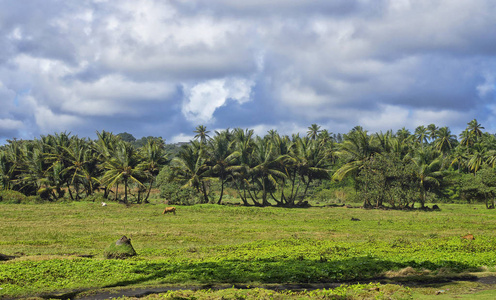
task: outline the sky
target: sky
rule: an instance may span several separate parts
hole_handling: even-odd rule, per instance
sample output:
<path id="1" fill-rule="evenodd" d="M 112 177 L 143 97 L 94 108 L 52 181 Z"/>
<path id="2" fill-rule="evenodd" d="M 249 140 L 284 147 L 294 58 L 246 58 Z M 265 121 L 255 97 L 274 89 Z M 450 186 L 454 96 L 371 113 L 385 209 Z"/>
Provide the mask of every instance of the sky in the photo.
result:
<path id="1" fill-rule="evenodd" d="M 412 131 L 419 125 L 449 126 L 455 134 L 463 130 L 469 121 L 476 119 L 489 132 L 496 133 L 496 1 L 490 0 L 245 0 L 167 0 L 0 0 L 0 140 L 37 138 L 43 135 L 65 132 L 82 137 L 96 138 L 96 131 L 127 132 L 138 138 L 145 136 L 161 136 L 169 143 L 189 141 L 197 125 L 205 125 L 210 132 L 232 128 L 252 129 L 261 137 L 273 128 L 281 134 L 305 133 L 312 123 L 333 133 L 346 133 L 358 124 L 370 132 L 397 130 L 404 127 Z"/>

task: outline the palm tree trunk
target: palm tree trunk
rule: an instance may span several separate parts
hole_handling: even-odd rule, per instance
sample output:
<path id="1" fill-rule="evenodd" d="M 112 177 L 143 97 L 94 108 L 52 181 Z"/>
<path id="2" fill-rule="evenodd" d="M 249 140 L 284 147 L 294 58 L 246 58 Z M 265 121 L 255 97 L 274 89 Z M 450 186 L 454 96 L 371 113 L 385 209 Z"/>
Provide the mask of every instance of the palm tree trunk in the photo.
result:
<path id="1" fill-rule="evenodd" d="M 69 182 L 67 181 L 66 183 L 69 194 L 72 201 L 74 201 L 74 198 L 71 191 Z"/>
<path id="2" fill-rule="evenodd" d="M 204 203 L 209 203 L 209 199 L 207 193 L 205 183 L 205 181 L 202 181 L 201 189 L 202 189 L 204 197 Z"/>
<path id="3" fill-rule="evenodd" d="M 128 202 L 127 196 L 128 194 L 128 183 L 127 179 L 124 180 L 125 188 L 125 192 L 124 201 L 126 205 Z"/>
<path id="4" fill-rule="evenodd" d="M 143 202 L 145 203 L 149 203 L 148 201 L 151 190 L 153 186 L 153 179 L 150 183 L 150 185 L 148 189 L 147 194 Z"/>
<path id="5" fill-rule="evenodd" d="M 221 188 L 220 195 L 219 199 L 217 203 L 219 206 L 222 202 L 223 195 L 225 180 L 224 182 L 221 178 Z"/>

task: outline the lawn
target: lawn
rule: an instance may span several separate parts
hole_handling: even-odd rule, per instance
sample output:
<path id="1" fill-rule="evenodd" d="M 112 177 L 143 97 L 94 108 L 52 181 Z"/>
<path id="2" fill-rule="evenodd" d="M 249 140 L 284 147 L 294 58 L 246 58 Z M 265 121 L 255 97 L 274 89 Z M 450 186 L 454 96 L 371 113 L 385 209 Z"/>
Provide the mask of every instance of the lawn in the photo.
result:
<path id="1" fill-rule="evenodd" d="M 316 291 L 296 293 L 258 289 L 235 289 L 197 292 L 177 291 L 148 297 L 195 297 L 209 299 L 222 298 L 304 298 L 363 297 L 407 298 L 438 293 L 442 295 L 474 293 L 492 287 L 472 282 L 446 288 L 446 280 L 458 277 L 474 279 L 474 275 L 493 275 L 496 264 L 496 212 L 479 205 L 440 204 L 441 211 L 364 210 L 357 208 L 335 207 L 312 207 L 304 209 L 293 209 L 270 207 L 263 208 L 213 205 L 178 206 L 176 215 L 162 213 L 165 205 L 157 203 L 127 206 L 115 203 L 102 207 L 100 203 L 86 202 L 27 205 L 0 204 L 0 253 L 19 257 L 13 260 L 0 263 L 0 297 L 41 296 L 83 292 L 79 295 L 126 287 L 153 288 L 165 286 L 179 288 L 250 286 L 268 288 L 280 285 L 318 287 Z M 125 260 L 106 260 L 103 256 L 104 249 L 124 235 L 130 238 L 138 256 Z M 388 284 L 394 282 L 407 282 L 412 281 L 437 284 L 431 287 L 413 288 Z M 474 241 L 462 240 L 461 236 L 471 233 L 476 237 Z M 340 289 L 324 289 L 338 286 L 342 283 L 349 283 Z M 382 279 L 382 284 L 367 284 Z"/>

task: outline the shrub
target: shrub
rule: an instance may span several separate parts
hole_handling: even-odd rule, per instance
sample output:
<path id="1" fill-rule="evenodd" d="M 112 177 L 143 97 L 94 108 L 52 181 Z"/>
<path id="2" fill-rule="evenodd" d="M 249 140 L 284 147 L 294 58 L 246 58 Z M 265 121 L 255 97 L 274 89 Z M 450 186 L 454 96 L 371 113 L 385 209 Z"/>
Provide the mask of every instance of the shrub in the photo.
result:
<path id="1" fill-rule="evenodd" d="M 26 200 L 26 196 L 23 194 L 17 191 L 9 190 L 1 190 L 0 193 L 0 202 L 12 204 L 18 204 L 22 203 Z"/>
<path id="2" fill-rule="evenodd" d="M 194 189 L 190 187 L 185 187 L 175 180 L 174 175 L 171 169 L 167 166 L 162 169 L 157 177 L 156 183 L 159 188 L 160 192 L 160 197 L 164 198 L 172 205 L 191 205 L 195 204 L 200 203 L 202 198 L 199 192 Z"/>

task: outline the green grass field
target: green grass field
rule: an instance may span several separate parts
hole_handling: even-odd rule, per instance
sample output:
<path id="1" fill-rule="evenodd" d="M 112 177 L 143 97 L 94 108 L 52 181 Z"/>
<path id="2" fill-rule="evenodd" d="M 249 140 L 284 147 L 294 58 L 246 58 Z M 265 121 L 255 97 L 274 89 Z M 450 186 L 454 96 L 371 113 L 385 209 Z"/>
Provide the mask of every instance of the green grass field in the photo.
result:
<path id="1" fill-rule="evenodd" d="M 147 296 L 151 299 L 182 297 L 186 299 L 280 299 L 343 299 L 364 298 L 405 299 L 434 296 L 438 299 L 453 296 L 496 295 L 491 291 L 495 286 L 468 281 L 445 282 L 447 278 L 481 275 L 493 275 L 496 264 L 496 212 L 477 205 L 441 205 L 441 211 L 416 211 L 370 210 L 340 207 L 313 207 L 305 209 L 263 208 L 208 205 L 177 206 L 177 214 L 162 215 L 164 204 L 154 204 L 125 206 L 111 202 L 105 207 L 93 202 L 76 202 L 64 204 L 22 205 L 0 204 L 0 253 L 19 257 L 13 260 L 0 263 L 0 298 L 28 296 L 69 295 L 74 292 L 84 295 L 122 288 L 183 287 L 230 287 L 239 285 L 265 288 L 282 284 L 321 287 L 317 290 L 304 292 L 274 291 L 267 289 L 235 289 L 192 291 L 179 291 Z M 104 249 L 123 235 L 129 237 L 139 256 L 124 260 L 106 260 L 103 256 Z M 387 284 L 394 282 L 407 282 L 413 280 L 418 283 L 415 287 Z M 349 283 L 337 289 L 324 289 L 329 283 Z M 476 237 L 473 241 L 461 240 L 462 236 L 471 233 Z M 382 279 L 382 284 L 368 283 Z M 91 254 L 92 258 L 78 257 Z"/>

